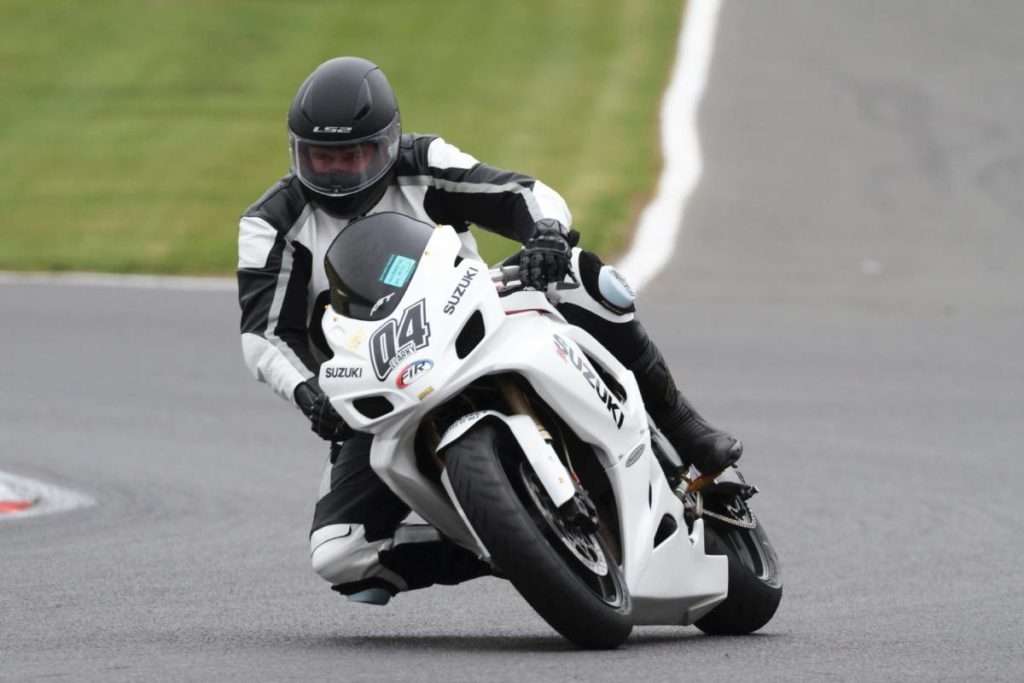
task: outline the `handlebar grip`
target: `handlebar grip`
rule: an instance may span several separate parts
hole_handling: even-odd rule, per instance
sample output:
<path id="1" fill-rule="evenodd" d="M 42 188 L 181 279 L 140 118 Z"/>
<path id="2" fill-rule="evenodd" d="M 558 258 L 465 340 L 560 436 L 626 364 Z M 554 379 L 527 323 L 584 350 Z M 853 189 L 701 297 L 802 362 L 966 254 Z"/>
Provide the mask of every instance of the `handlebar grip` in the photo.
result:
<path id="1" fill-rule="evenodd" d="M 496 283 L 507 284 L 510 282 L 514 282 L 520 280 L 519 275 L 520 269 L 518 265 L 512 265 L 494 269 L 493 268 L 490 272 L 492 282 Z"/>

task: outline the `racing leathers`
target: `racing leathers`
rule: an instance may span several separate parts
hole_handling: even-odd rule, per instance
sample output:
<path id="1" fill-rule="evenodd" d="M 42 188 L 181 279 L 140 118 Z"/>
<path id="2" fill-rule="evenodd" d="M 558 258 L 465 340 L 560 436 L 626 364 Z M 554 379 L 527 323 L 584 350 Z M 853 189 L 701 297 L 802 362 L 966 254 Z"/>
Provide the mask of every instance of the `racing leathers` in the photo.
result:
<path id="1" fill-rule="evenodd" d="M 326 249 L 351 220 L 338 217 L 292 174 L 271 187 L 240 219 L 238 275 L 243 357 L 252 374 L 286 400 L 295 403 L 297 388 L 314 385 L 319 365 L 331 355 L 321 328 L 321 316 L 330 296 L 323 262 Z M 313 568 L 338 591 L 349 596 L 385 595 L 438 583 L 452 584 L 487 573 L 489 568 L 465 550 L 444 540 L 430 526 L 403 524 L 410 511 L 373 472 L 369 465 L 370 435 L 356 433 L 332 445 L 315 509 L 310 541 Z M 394 211 L 428 222 L 453 226 L 462 241 L 462 257 L 479 258 L 470 223 L 520 242 L 553 244 L 551 230 L 562 231 L 567 239 L 573 218 L 560 194 L 532 177 L 483 164 L 437 136 L 406 134 L 401 137 L 399 156 L 382 197 L 366 214 Z M 663 359 L 635 318 L 632 293 L 621 277 L 594 254 L 573 247 L 569 264 L 576 287 L 558 290 L 548 296 L 568 321 L 588 331 L 636 374 L 643 397 L 656 424 L 699 469 L 723 467 L 740 456 L 740 442 L 708 426 L 677 391 Z"/>

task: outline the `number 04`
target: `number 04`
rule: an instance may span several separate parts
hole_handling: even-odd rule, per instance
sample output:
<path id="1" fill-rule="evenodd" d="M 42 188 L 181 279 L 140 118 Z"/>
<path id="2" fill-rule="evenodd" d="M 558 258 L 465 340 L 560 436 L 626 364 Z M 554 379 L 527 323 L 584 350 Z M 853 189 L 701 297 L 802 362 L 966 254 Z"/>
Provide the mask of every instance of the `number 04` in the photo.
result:
<path id="1" fill-rule="evenodd" d="M 430 329 L 425 312 L 425 300 L 422 299 L 404 310 L 398 323 L 392 318 L 374 332 L 370 339 L 371 360 L 377 378 L 382 381 L 390 374 L 395 363 L 395 359 L 412 351 L 424 348 L 429 345 Z"/>

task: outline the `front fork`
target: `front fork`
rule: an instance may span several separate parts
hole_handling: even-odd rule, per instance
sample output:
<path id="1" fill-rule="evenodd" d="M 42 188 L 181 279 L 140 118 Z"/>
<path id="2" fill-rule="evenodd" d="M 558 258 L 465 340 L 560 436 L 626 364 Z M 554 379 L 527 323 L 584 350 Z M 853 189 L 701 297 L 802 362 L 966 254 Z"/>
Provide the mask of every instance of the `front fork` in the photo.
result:
<path id="1" fill-rule="evenodd" d="M 575 495 L 559 507 L 559 511 L 564 515 L 564 519 L 573 527 L 584 533 L 596 532 L 601 524 L 596 505 L 582 485 L 578 476 L 574 470 L 563 443 L 562 445 L 565 465 L 572 478 L 575 489 Z M 554 449 L 553 438 L 533 408 L 528 398 L 519 386 L 508 378 L 503 377 L 499 381 L 499 387 L 503 397 L 514 414 L 528 415 L 533 421 L 540 435 L 557 453 L 558 449 Z"/>
<path id="2" fill-rule="evenodd" d="M 528 399 L 519 386 L 507 377 L 501 377 L 498 381 L 498 386 L 502 396 L 508 405 L 512 413 L 529 416 L 534 422 L 542 438 L 550 444 L 552 441 L 552 437 L 533 409 Z"/>

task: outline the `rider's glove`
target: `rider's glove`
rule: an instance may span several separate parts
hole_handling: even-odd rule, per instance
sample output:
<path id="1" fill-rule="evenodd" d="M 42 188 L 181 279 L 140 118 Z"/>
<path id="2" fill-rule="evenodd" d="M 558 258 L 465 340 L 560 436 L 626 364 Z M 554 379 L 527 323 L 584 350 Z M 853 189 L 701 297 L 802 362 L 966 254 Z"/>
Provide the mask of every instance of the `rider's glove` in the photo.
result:
<path id="1" fill-rule="evenodd" d="M 568 231 L 559 221 L 552 219 L 542 219 L 535 224 L 535 233 L 525 244 L 519 258 L 520 280 L 524 285 L 543 290 L 550 282 L 561 282 L 569 271 L 571 258 L 571 248 L 578 240 L 580 234 L 575 231 Z"/>
<path id="2" fill-rule="evenodd" d="M 310 420 L 312 431 L 325 440 L 333 442 L 342 441 L 351 434 L 351 429 L 333 407 L 326 395 L 318 385 L 316 377 L 298 385 L 294 392 L 294 400 L 305 416 Z"/>

